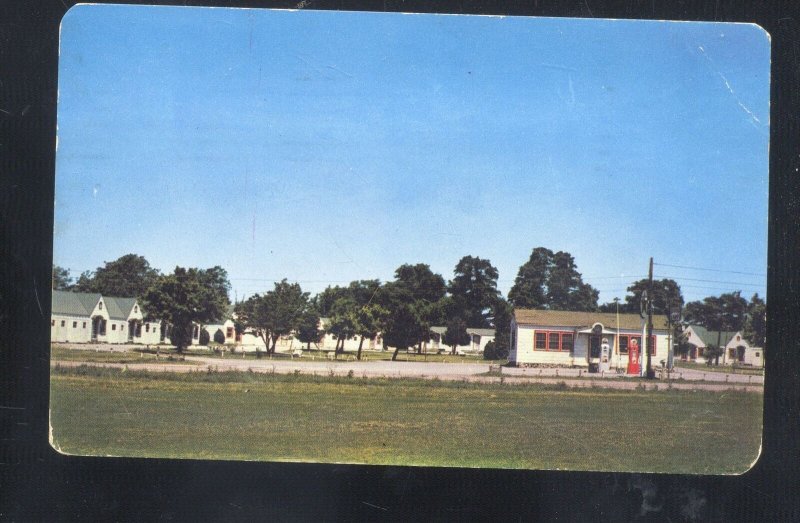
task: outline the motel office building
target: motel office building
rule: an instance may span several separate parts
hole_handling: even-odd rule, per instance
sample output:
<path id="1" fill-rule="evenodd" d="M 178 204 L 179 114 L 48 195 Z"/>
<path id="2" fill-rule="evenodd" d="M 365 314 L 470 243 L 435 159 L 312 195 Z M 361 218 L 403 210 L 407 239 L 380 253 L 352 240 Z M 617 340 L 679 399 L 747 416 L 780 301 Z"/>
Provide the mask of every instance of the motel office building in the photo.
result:
<path id="1" fill-rule="evenodd" d="M 515 309 L 511 324 L 511 333 L 509 362 L 518 366 L 545 366 L 588 367 L 599 363 L 603 342 L 608 343 L 610 350 L 610 367 L 624 372 L 628 367 L 629 348 L 635 341 L 640 348 L 641 368 L 646 368 L 646 323 L 638 314 L 625 314 L 522 309 Z M 652 364 L 654 368 L 667 362 L 670 338 L 666 315 L 653 315 L 653 341 Z"/>

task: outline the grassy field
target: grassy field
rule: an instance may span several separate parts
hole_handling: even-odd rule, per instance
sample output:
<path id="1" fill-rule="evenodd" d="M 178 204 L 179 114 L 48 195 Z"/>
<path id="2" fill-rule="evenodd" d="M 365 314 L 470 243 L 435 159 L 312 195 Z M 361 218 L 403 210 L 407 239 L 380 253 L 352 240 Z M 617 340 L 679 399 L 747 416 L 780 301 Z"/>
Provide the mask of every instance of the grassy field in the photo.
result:
<path id="1" fill-rule="evenodd" d="M 508 359 L 496 360 L 485 360 L 482 355 L 469 354 L 461 356 L 457 355 L 429 353 L 425 354 L 407 353 L 398 353 L 397 361 L 409 361 L 445 363 L 472 363 L 503 364 L 507 363 Z M 394 351 L 390 350 L 381 352 L 363 350 L 362 355 L 362 360 L 369 361 L 390 361 Z M 332 350 L 303 349 L 303 355 L 299 360 L 310 359 L 327 359 L 332 354 Z M 223 357 L 219 354 L 206 349 L 195 349 L 189 348 L 185 354 L 190 355 L 200 355 L 208 357 Z M 255 352 L 244 353 L 240 352 L 233 353 L 227 352 L 224 358 L 257 359 Z M 356 351 L 348 351 L 337 356 L 339 361 L 351 361 L 356 359 Z M 278 354 L 277 358 L 287 359 L 287 354 Z M 265 359 L 269 358 L 262 350 L 260 358 Z"/>
<path id="2" fill-rule="evenodd" d="M 764 368 L 740 366 L 735 367 L 730 365 L 712 365 L 710 366 L 703 363 L 699 363 L 677 360 L 676 358 L 675 363 L 675 368 L 682 368 L 691 369 L 703 372 L 711 372 L 730 373 L 748 375 L 764 375 Z"/>
<path id="3" fill-rule="evenodd" d="M 68 454 L 263 460 L 313 461 L 382 464 L 692 473 L 744 473 L 756 457 L 760 446 L 762 394 L 661 391 L 568 390 L 563 387 L 491 385 L 419 381 L 268 375 L 246 373 L 154 374 L 85 368 L 53 370 L 51 388 L 51 418 L 54 446 Z"/>
<path id="4" fill-rule="evenodd" d="M 124 352 L 120 351 L 98 351 L 83 349 L 72 349 L 60 347 L 51 347 L 51 360 L 68 361 L 77 361 L 91 363 L 120 363 L 124 364 L 131 363 L 180 363 L 192 365 L 197 365 L 196 362 L 186 361 L 182 361 L 173 353 L 161 353 L 158 358 L 155 351 L 150 352 L 142 351 L 128 351 Z"/>

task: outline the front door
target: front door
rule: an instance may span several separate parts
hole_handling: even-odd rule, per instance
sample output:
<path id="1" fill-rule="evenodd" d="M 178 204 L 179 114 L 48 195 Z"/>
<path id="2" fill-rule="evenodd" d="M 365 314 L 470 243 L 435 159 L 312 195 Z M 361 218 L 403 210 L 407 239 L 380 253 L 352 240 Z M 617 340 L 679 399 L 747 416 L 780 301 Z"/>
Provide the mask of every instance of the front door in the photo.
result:
<path id="1" fill-rule="evenodd" d="M 100 333 L 101 324 L 103 320 L 100 316 L 95 316 L 97 317 L 92 318 L 92 322 L 91 341 L 96 342 Z"/>
<path id="2" fill-rule="evenodd" d="M 600 335 L 590 335 L 590 359 L 599 359 L 601 352 L 601 339 Z"/>

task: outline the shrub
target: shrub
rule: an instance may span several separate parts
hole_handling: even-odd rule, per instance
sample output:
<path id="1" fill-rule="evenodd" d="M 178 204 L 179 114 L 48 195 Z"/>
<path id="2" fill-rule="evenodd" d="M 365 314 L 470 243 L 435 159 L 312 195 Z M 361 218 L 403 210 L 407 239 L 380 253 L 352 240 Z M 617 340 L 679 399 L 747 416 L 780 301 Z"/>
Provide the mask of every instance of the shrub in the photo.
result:
<path id="1" fill-rule="evenodd" d="M 206 329 L 202 329 L 199 334 L 199 345 L 206 346 L 208 345 L 210 340 L 210 336 L 207 330 Z"/>
<path id="2" fill-rule="evenodd" d="M 225 342 L 225 335 L 221 329 L 217 329 L 213 337 L 214 342 L 222 346 Z"/>

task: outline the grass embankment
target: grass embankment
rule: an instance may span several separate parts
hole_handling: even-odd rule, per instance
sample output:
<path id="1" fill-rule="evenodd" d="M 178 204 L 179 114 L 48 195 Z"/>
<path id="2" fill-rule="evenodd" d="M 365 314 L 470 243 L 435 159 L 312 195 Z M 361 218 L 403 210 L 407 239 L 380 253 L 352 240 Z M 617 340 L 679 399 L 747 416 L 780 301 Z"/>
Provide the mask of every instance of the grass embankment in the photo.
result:
<path id="1" fill-rule="evenodd" d="M 109 351 L 103 350 L 99 351 L 88 349 L 75 349 L 59 347 L 51 347 L 51 360 L 56 361 L 74 361 L 90 363 L 115 363 L 124 364 L 147 363 L 180 363 L 192 365 L 197 365 L 197 362 L 187 361 L 182 360 L 173 350 L 162 351 L 158 356 L 155 349 L 148 350 Z"/>
<path id="2" fill-rule="evenodd" d="M 679 369 L 681 368 L 695 370 L 703 372 L 713 372 L 735 374 L 764 376 L 764 368 L 745 366 L 719 365 L 709 365 L 701 363 L 682 361 L 675 359 L 675 367 Z"/>
<path id="3" fill-rule="evenodd" d="M 51 390 L 51 419 L 55 447 L 72 454 L 264 460 L 316 461 L 381 464 L 699 473 L 735 473 L 745 471 L 757 455 L 760 442 L 762 394 L 656 391 L 567 390 L 562 386 L 510 386 L 411 380 L 393 380 L 240 373 L 158 374 L 82 368 L 53 370 Z M 713 450 L 698 442 L 715 442 Z"/>

